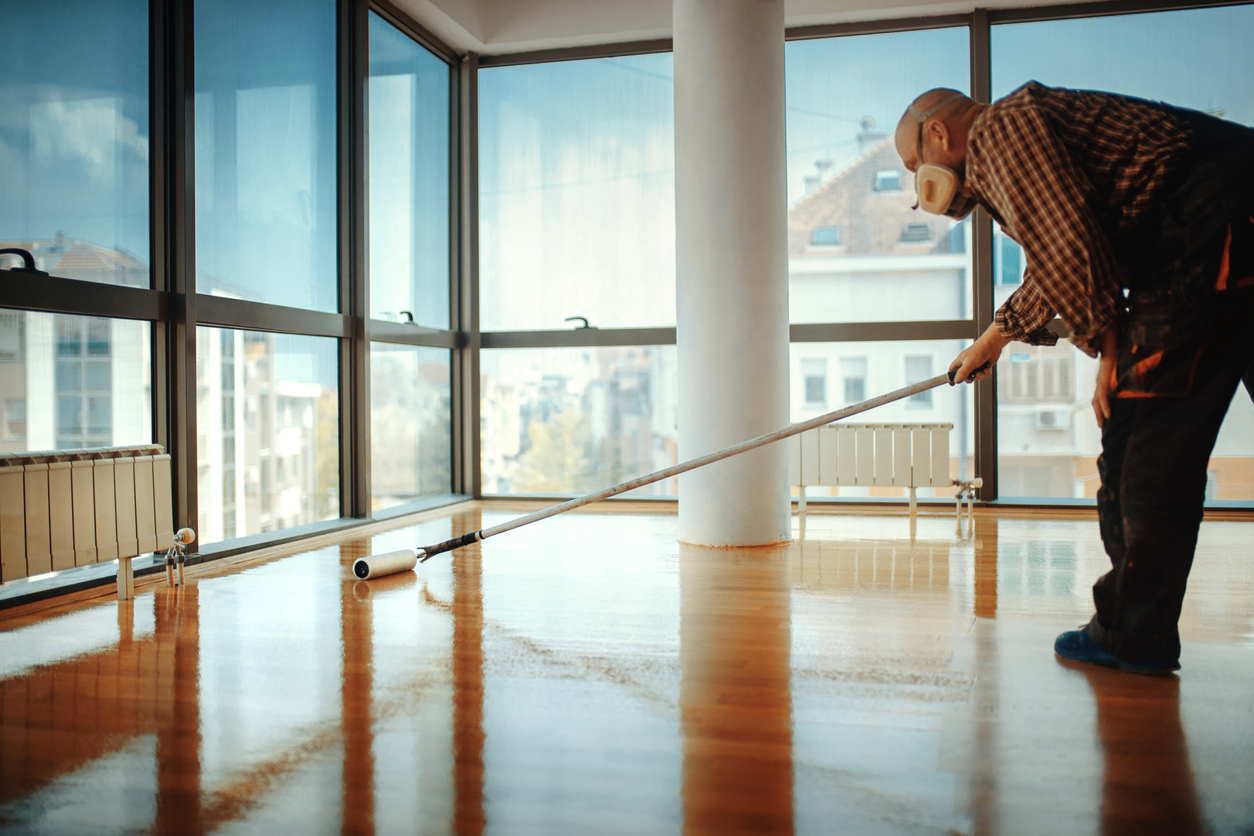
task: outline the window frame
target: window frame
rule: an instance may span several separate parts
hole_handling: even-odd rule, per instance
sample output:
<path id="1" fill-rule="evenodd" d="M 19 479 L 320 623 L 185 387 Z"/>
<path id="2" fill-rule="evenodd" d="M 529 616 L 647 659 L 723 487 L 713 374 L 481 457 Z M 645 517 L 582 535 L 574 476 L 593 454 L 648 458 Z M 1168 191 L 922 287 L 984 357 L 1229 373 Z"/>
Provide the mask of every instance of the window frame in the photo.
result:
<path id="1" fill-rule="evenodd" d="M 829 384 L 828 361 L 826 357 L 809 358 L 801 357 L 799 364 L 800 377 L 803 389 L 803 409 L 826 409 L 829 401 Z M 820 381 L 822 393 L 820 398 L 811 398 L 810 384 L 812 380 Z M 821 369 L 820 374 L 813 374 L 807 373 L 807 364 Z"/>

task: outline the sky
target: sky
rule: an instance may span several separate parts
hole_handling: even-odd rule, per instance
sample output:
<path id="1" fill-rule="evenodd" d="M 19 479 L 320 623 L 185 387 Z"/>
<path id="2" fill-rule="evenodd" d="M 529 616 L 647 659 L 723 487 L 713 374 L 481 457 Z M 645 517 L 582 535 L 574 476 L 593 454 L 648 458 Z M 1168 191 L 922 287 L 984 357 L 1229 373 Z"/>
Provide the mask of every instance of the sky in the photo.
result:
<path id="1" fill-rule="evenodd" d="M 1248 46 L 1254 27 L 1254 6 L 1236 6 L 1089 19 L 994 26 L 991 43 L 993 96 L 1003 96 L 1031 78 L 1048 85 L 1101 90 L 1163 101 L 1179 106 L 1202 110 L 1222 109 L 1226 118 L 1247 125 L 1254 125 L 1254 54 Z"/>

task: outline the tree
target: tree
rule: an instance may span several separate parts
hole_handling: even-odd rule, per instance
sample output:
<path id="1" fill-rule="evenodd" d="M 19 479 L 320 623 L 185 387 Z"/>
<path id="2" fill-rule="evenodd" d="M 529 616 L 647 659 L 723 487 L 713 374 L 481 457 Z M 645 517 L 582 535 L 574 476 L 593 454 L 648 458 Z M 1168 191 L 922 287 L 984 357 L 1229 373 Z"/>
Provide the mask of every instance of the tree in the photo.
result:
<path id="1" fill-rule="evenodd" d="M 511 489 L 520 493 L 567 493 L 588 491 L 598 487 L 590 484 L 596 476 L 589 456 L 590 434 L 585 417 L 571 408 L 552 414 L 546 422 L 532 421 L 527 428 L 529 447 L 518 457 L 518 470 Z"/>

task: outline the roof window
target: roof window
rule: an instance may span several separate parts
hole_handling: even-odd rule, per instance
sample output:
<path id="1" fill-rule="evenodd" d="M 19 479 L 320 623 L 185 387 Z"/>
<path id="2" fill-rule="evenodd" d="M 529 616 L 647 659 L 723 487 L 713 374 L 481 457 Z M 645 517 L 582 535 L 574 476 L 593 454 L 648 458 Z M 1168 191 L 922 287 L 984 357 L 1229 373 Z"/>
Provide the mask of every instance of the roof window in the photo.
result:
<path id="1" fill-rule="evenodd" d="M 841 228 L 836 226 L 824 226 L 812 228 L 809 244 L 813 246 L 839 246 L 842 242 Z"/>
<path id="2" fill-rule="evenodd" d="M 880 192 L 887 191 L 898 191 L 902 190 L 901 173 L 899 169 L 890 169 L 888 170 L 880 170 L 875 173 L 874 187 L 874 191 Z"/>
<path id="3" fill-rule="evenodd" d="M 909 243 L 925 242 L 931 240 L 931 228 L 929 224 L 924 222 L 903 223 L 901 241 Z"/>

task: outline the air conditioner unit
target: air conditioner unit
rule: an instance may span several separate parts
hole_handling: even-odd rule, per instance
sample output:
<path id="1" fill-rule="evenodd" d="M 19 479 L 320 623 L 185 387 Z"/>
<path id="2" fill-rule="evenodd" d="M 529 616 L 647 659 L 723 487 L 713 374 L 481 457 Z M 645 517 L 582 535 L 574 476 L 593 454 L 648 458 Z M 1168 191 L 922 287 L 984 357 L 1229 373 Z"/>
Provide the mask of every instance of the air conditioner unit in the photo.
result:
<path id="1" fill-rule="evenodd" d="M 1069 430 L 1071 418 L 1071 410 L 1067 408 L 1060 409 L 1038 409 L 1035 414 L 1035 425 L 1038 430 Z"/>

